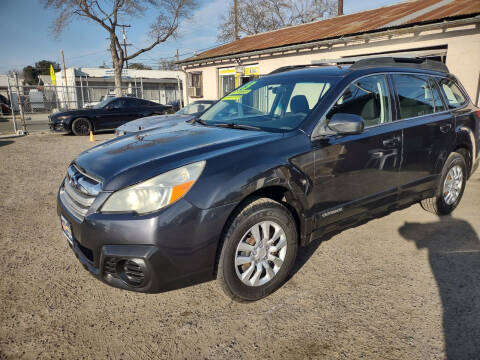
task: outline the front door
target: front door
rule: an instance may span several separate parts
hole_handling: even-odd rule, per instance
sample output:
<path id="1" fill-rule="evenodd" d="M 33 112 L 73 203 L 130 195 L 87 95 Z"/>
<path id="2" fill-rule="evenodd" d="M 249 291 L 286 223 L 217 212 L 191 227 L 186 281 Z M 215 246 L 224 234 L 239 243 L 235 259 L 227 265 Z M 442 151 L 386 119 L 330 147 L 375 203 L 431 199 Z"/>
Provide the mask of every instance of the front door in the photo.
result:
<path id="1" fill-rule="evenodd" d="M 123 98 L 119 98 L 109 104 L 108 113 L 107 113 L 103 122 L 105 129 L 113 129 L 124 124 L 124 123 L 135 119 L 139 116 L 136 116 L 137 112 L 133 100 L 137 99 Z"/>
<path id="2" fill-rule="evenodd" d="M 327 121 L 336 113 L 348 113 L 362 116 L 365 122 L 365 131 L 357 135 L 334 135 L 313 140 L 315 171 L 313 195 L 313 207 L 316 215 L 315 228 L 319 229 L 335 222 L 367 212 L 373 212 L 383 205 L 387 206 L 397 200 L 397 191 L 400 184 L 398 172 L 401 161 L 402 145 L 402 131 L 398 124 L 392 121 L 392 103 L 386 75 L 371 75 L 352 82 L 326 116 Z"/>

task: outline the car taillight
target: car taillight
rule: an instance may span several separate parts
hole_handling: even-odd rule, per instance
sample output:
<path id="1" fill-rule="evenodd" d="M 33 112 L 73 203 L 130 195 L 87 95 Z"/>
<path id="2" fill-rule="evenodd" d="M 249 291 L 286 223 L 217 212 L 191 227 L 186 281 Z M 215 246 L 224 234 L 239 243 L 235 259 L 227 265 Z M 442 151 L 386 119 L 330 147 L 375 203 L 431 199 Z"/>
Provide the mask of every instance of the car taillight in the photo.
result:
<path id="1" fill-rule="evenodd" d="M 480 109 L 476 111 L 477 118 L 479 118 L 480 120 Z"/>

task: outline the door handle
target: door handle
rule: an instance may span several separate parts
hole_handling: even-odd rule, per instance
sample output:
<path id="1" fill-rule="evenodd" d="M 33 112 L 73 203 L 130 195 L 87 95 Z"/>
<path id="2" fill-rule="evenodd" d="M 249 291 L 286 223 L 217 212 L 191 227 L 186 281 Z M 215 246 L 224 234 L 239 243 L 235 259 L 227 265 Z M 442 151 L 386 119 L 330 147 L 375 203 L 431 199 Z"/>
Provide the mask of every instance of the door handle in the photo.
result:
<path id="1" fill-rule="evenodd" d="M 391 138 L 383 140 L 383 145 L 386 147 L 397 147 L 400 143 L 401 140 L 400 137 L 394 137 L 392 138 Z"/>
<path id="2" fill-rule="evenodd" d="M 451 130 L 452 126 L 451 122 L 440 126 L 440 131 L 443 133 L 447 133 Z"/>

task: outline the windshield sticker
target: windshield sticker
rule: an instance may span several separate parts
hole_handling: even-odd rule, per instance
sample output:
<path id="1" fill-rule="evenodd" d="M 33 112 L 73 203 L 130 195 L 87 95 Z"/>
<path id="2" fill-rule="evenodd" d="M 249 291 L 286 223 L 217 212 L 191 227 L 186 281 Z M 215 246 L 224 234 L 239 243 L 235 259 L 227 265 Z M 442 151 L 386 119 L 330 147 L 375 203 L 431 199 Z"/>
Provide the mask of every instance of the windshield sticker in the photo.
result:
<path id="1" fill-rule="evenodd" d="M 251 92 L 251 89 L 246 89 L 238 88 L 240 89 L 234 90 L 234 91 L 229 94 L 231 95 L 243 95 L 247 94 Z"/>
<path id="2" fill-rule="evenodd" d="M 231 100 L 239 102 L 242 96 L 240 95 L 229 95 L 227 96 L 222 99 L 222 101 L 227 100 Z"/>
<path id="3" fill-rule="evenodd" d="M 251 92 L 251 89 L 248 89 L 252 86 L 258 81 L 254 80 L 244 85 L 233 91 L 227 96 L 222 99 L 225 100 L 235 100 L 237 101 L 242 97 L 238 95 L 245 95 Z"/>

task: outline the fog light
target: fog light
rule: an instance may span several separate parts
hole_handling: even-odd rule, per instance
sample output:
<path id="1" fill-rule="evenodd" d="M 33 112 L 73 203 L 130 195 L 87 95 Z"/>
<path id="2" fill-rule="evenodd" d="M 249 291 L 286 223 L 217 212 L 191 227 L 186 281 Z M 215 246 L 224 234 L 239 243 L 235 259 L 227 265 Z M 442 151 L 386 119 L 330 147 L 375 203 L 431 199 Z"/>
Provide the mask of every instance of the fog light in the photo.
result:
<path id="1" fill-rule="evenodd" d="M 141 259 L 123 259 L 117 262 L 117 273 L 121 279 L 131 286 L 137 287 L 142 285 L 145 279 L 145 269 L 146 267 L 145 262 Z"/>

